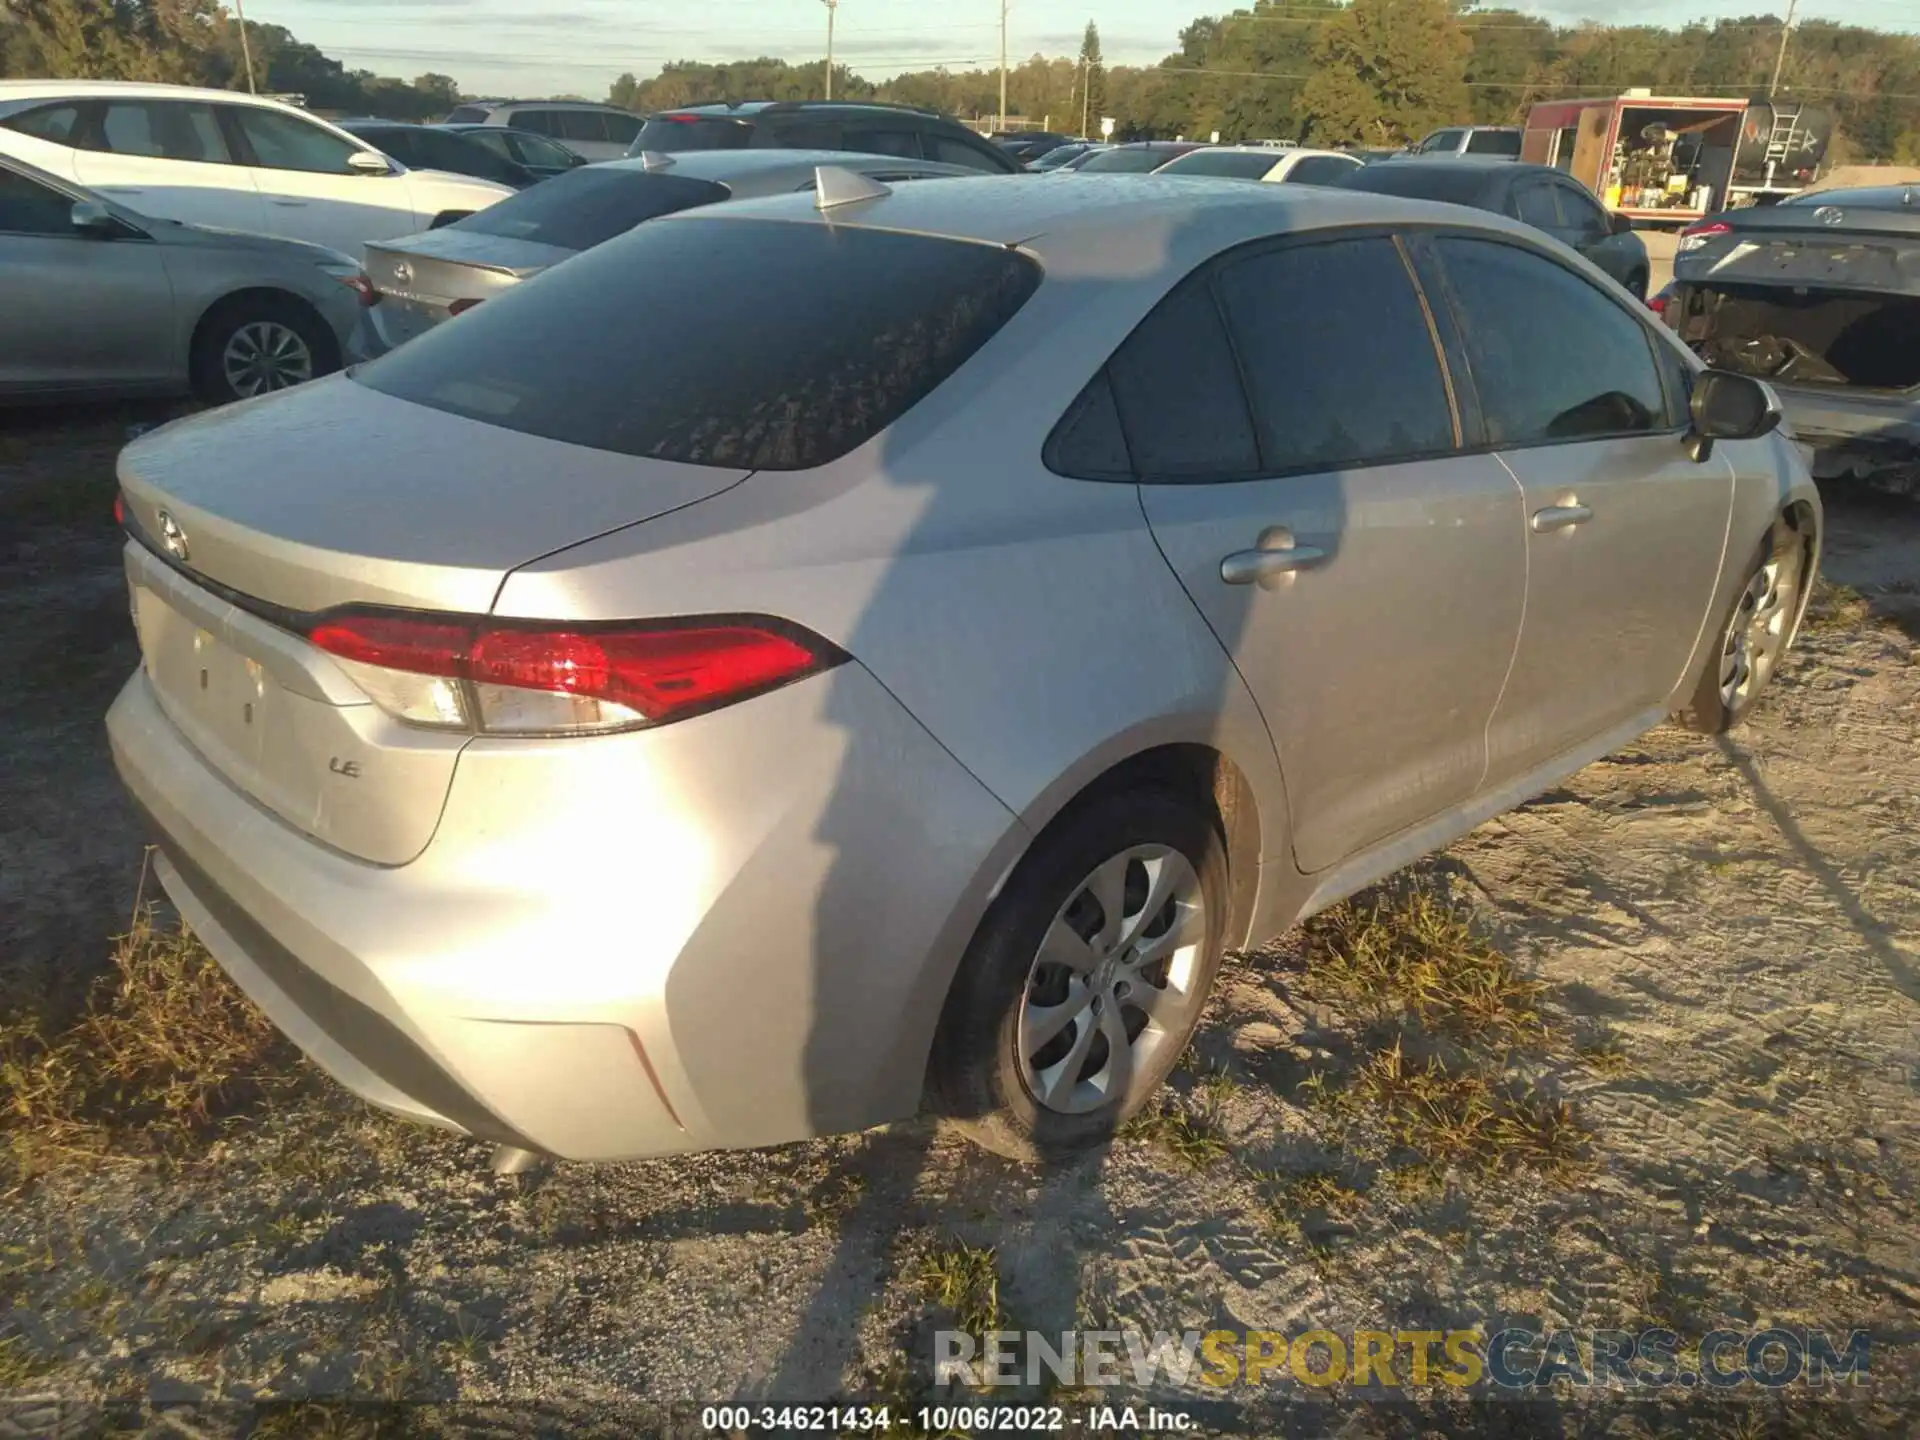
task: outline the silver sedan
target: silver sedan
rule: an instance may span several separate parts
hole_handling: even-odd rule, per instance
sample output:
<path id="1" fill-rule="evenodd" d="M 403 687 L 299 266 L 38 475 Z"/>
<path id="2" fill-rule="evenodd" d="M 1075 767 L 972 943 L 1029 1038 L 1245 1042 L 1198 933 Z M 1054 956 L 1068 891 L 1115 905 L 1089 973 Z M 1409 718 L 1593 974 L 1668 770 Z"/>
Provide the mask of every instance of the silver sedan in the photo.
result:
<path id="1" fill-rule="evenodd" d="M 0 157 L 0 316 L 4 316 L 5 343 L 0 345 L 0 403 L 193 393 L 215 404 L 285 388 L 336 370 L 357 315 L 357 266 L 349 256 L 304 242 L 213 229 L 145 216 L 13 158 Z"/>
<path id="2" fill-rule="evenodd" d="M 1593 266 L 1530 227 L 1484 212 L 1326 188 L 1126 178 L 1052 186 L 1022 176 L 852 188 L 703 207 L 641 225 L 340 378 L 163 428 L 121 456 L 127 564 L 144 658 L 108 717 L 114 762 L 156 834 L 165 889 L 228 972 L 318 1062 L 371 1102 L 522 1151 L 593 1160 L 777 1143 L 899 1119 L 927 1102 L 1003 1152 L 1046 1156 L 1098 1142 L 1150 1098 L 1190 1039 L 1225 951 L 1268 937 L 1551 786 L 1670 716 L 1711 735 L 1747 716 L 1795 633 L 1817 565 L 1822 508 L 1763 382 L 1709 370 Z"/>

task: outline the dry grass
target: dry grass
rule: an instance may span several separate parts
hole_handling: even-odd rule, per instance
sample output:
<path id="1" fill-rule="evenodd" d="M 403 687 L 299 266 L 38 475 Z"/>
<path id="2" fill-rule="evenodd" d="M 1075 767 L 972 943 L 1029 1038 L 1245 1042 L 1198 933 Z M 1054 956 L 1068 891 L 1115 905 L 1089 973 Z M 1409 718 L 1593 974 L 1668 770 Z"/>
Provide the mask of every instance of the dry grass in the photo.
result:
<path id="1" fill-rule="evenodd" d="M 1353 1082 L 1351 1104 L 1381 1121 L 1393 1142 L 1428 1163 L 1462 1165 L 1486 1171 L 1531 1171 L 1558 1180 L 1572 1179 L 1585 1167 L 1587 1138 L 1565 1103 L 1526 1093 L 1514 1085 L 1497 1083 L 1473 1068 L 1450 1069 L 1439 1060 L 1410 1061 L 1397 1043 L 1370 1056 Z"/>
<path id="2" fill-rule="evenodd" d="M 1872 612 L 1871 603 L 1866 596 L 1852 587 L 1823 578 L 1817 580 L 1809 601 L 1803 624 L 1807 630 L 1818 632 L 1837 632 L 1858 629 L 1868 621 Z"/>
<path id="3" fill-rule="evenodd" d="M 1120 1128 L 1121 1139 L 1158 1144 L 1189 1169 L 1196 1171 L 1205 1170 L 1230 1155 L 1230 1144 L 1217 1118 L 1216 1103 L 1209 1100 L 1197 1105 L 1169 1093 L 1163 1093 Z"/>
<path id="4" fill-rule="evenodd" d="M 990 1247 L 975 1247 L 959 1242 L 928 1254 L 921 1263 L 919 1275 L 923 1296 L 929 1303 L 951 1312 L 959 1328 L 977 1337 L 985 1333 L 1003 1328 L 1003 1312 L 1000 1303 L 996 1252 Z"/>
<path id="5" fill-rule="evenodd" d="M 95 984 L 77 1018 L 61 1029 L 34 1015 L 0 1024 L 0 1167 L 17 1183 L 71 1159 L 165 1154 L 203 1137 L 220 1122 L 297 1087 L 301 1078 L 296 1052 L 230 982 L 184 924 L 161 925 L 150 906 L 138 907 L 130 931 L 116 939 L 110 971 Z"/>
<path id="6" fill-rule="evenodd" d="M 1534 1044 L 1545 1038 L 1547 1028 L 1539 1009 L 1543 986 L 1522 976 L 1506 957 L 1473 931 L 1467 910 L 1427 887 L 1412 887 L 1362 902 L 1343 902 L 1306 924 L 1308 983 L 1347 1000 L 1359 1000 L 1379 1010 L 1398 1010 L 1417 1019 L 1424 1028 L 1463 1043 Z"/>

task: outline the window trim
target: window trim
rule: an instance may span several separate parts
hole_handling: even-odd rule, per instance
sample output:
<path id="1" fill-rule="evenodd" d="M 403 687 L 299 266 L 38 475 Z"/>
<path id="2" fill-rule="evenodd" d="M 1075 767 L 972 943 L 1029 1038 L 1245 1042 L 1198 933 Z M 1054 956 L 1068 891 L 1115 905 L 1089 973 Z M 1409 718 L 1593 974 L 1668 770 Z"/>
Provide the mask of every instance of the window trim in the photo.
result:
<path id="1" fill-rule="evenodd" d="M 1663 343 L 1649 316 L 1644 318 L 1584 275 L 1544 249 L 1520 237 L 1454 226 L 1422 227 L 1422 235 L 1432 243 L 1431 262 L 1433 281 L 1438 287 L 1453 326 L 1463 338 L 1467 330 L 1459 299 L 1437 245 L 1443 239 L 1458 239 L 1498 245 L 1529 255 L 1550 265 L 1582 285 L 1635 325 L 1648 347 L 1648 357 L 1667 407 L 1664 428 L 1609 432 L 1553 439 L 1495 442 L 1490 439 L 1478 383 L 1462 344 L 1461 362 L 1473 400 L 1480 446 L 1460 453 L 1490 455 L 1515 453 L 1602 441 L 1684 437 L 1690 428 L 1687 398 L 1671 394 L 1666 367 L 1660 364 L 1660 353 L 1655 347 Z"/>
<path id="2" fill-rule="evenodd" d="M 239 141 L 245 140 L 227 121 L 228 102 L 202 99 L 187 100 L 166 96 L 107 97 L 88 102 L 75 124 L 74 137 L 84 141 L 71 147 L 92 153 L 110 155 L 120 159 L 155 161 L 168 164 L 204 165 L 236 169 L 250 168 L 249 153 Z M 230 154 L 226 160 L 185 159 L 163 155 L 143 155 L 113 150 L 106 144 L 105 121 L 108 112 L 115 104 L 150 106 L 160 105 L 185 107 L 199 105 L 209 110 L 217 132 Z"/>
<path id="3" fill-rule="evenodd" d="M 1069 400 L 1041 443 L 1040 462 L 1052 475 L 1085 483 L 1153 485 L 1216 485 L 1263 482 L 1332 472 L 1322 464 L 1220 477 L 1154 476 L 1143 473 L 1135 461 L 1131 478 L 1074 474 L 1054 463 L 1067 422 L 1077 411 L 1086 390 L 1106 377 L 1109 361 L 1127 345 L 1158 307 L 1202 273 L 1227 335 L 1245 405 L 1258 440 L 1258 425 L 1230 321 L 1221 307 L 1215 281 L 1223 265 L 1259 253 L 1380 235 L 1395 241 L 1427 319 L 1449 399 L 1454 407 L 1457 443 L 1453 449 L 1343 463 L 1335 468 L 1341 472 L 1464 457 L 1480 457 L 1616 439 L 1681 438 L 1690 430 L 1689 395 L 1674 395 L 1659 347 L 1665 343 L 1688 373 L 1698 375 L 1704 367 L 1692 353 L 1664 339 L 1650 317 L 1640 315 L 1542 246 L 1518 235 L 1449 223 L 1401 223 L 1329 227 L 1290 235 L 1255 237 L 1205 259 L 1167 288 L 1099 363 L 1088 380 Z M 1546 262 L 1591 290 L 1640 328 L 1667 407 L 1665 428 L 1513 443 L 1491 442 L 1478 386 L 1465 345 L 1465 325 L 1436 243 L 1448 237 L 1502 245 Z M 1121 440 L 1132 455 L 1122 422 Z"/>

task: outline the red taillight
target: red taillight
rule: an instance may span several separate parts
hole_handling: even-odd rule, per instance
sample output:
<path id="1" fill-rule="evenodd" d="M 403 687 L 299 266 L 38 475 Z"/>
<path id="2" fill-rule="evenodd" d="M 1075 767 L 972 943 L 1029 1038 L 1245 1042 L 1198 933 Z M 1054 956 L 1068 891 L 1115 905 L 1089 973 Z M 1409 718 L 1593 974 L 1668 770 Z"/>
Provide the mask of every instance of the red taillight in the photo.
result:
<path id="1" fill-rule="evenodd" d="M 652 117 L 655 119 L 662 120 L 672 123 L 687 124 L 698 124 L 702 117 L 689 114 L 669 114 Z"/>
<path id="2" fill-rule="evenodd" d="M 125 511 L 123 495 L 117 491 L 112 504 L 113 517 L 117 526 L 125 527 Z"/>
<path id="3" fill-rule="evenodd" d="M 1649 309 L 1658 315 L 1664 316 L 1669 302 L 1669 295 L 1664 291 L 1648 298 L 1647 303 Z"/>
<path id="4" fill-rule="evenodd" d="M 479 298 L 461 298 L 451 302 L 448 307 L 449 316 L 455 316 L 464 313 L 482 303 Z"/>
<path id="5" fill-rule="evenodd" d="M 658 725 L 752 697 L 838 663 L 842 655 L 828 643 L 780 622 L 752 619 L 568 627 L 482 620 L 441 620 L 412 614 L 343 612 L 313 625 L 306 637 L 321 650 L 358 664 L 464 682 L 476 689 L 481 728 L 612 728 L 639 723 Z M 490 686 L 607 703 L 632 713 L 623 718 L 603 716 L 586 724 L 531 725 L 520 711 L 489 702 Z M 495 727 L 488 716 L 512 713 L 513 721 Z"/>
<path id="6" fill-rule="evenodd" d="M 1732 233 L 1732 228 L 1728 223 L 1719 221 L 1702 221 L 1686 228 L 1681 232 L 1682 238 L 1703 238 Z"/>
<path id="7" fill-rule="evenodd" d="M 369 308 L 379 303 L 383 294 L 375 287 L 368 276 L 363 272 L 354 277 L 348 282 L 351 288 L 355 290 L 361 305 Z"/>

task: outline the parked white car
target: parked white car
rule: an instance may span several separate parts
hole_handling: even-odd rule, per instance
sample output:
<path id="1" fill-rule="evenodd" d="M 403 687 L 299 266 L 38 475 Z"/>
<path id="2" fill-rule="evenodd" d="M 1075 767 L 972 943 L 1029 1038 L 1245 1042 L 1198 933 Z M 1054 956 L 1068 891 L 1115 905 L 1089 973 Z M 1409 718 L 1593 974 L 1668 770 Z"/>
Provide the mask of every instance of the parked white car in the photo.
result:
<path id="1" fill-rule="evenodd" d="M 1205 176 L 1276 183 L 1337 184 L 1347 175 L 1363 168 L 1360 159 L 1344 152 L 1262 142 L 1243 146 L 1209 146 L 1189 152 L 1164 165 L 1156 173 L 1168 176 Z"/>
<path id="2" fill-rule="evenodd" d="M 234 92 L 145 83 L 80 80 L 0 81 L 0 150 L 150 216 L 321 244 L 357 257 L 363 244 L 409 234 L 463 217 L 515 192 L 504 185 L 438 171 L 411 171 L 365 142 L 293 106 Z"/>

